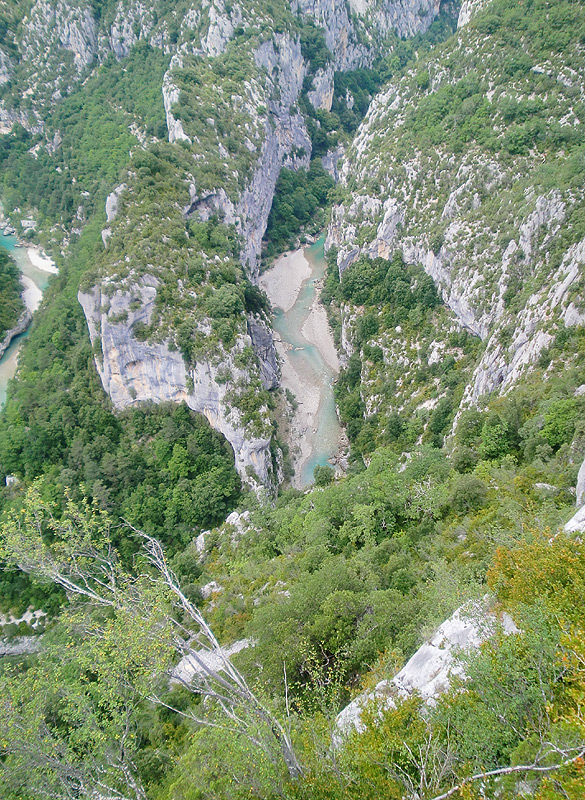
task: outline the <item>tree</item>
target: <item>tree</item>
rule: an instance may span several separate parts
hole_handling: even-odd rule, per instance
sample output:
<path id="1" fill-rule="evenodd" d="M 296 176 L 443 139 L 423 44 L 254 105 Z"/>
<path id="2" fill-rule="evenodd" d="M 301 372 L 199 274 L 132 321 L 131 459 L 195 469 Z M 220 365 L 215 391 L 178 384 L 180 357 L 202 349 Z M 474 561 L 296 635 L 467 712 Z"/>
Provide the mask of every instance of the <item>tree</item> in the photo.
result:
<path id="1" fill-rule="evenodd" d="M 111 540 L 112 523 L 107 514 L 84 501 L 79 506 L 68 500 L 61 518 L 56 520 L 51 506 L 42 500 L 38 483 L 33 485 L 25 496 L 22 510 L 11 513 L 0 534 L 0 557 L 41 580 L 54 582 L 65 590 L 73 604 L 76 635 L 83 650 L 91 636 L 98 659 L 97 685 L 111 692 L 111 702 L 129 710 L 128 731 L 132 726 L 132 709 L 146 699 L 198 724 L 226 728 L 247 737 L 274 761 L 283 764 L 293 781 L 303 773 L 287 730 L 251 688 L 220 645 L 198 608 L 188 599 L 166 559 L 159 541 L 128 525 L 142 543 L 138 576 L 125 572 Z M 39 750 L 38 766 L 49 762 L 53 753 L 55 780 L 67 781 L 71 768 L 69 756 L 70 736 L 60 733 L 61 747 L 53 748 L 53 735 L 41 735 L 40 729 L 28 730 L 23 724 L 31 713 L 20 713 L 19 702 L 10 705 L 12 724 L 2 745 L 9 764 L 22 765 L 18 757 L 24 741 L 26 751 Z M 113 785 L 114 797 L 142 800 L 140 782 L 130 758 L 110 765 L 104 754 L 92 768 L 75 751 L 74 767 L 84 770 L 83 785 L 93 785 L 92 792 L 101 792 L 97 775 L 118 769 L 124 778 L 125 792 Z M 189 693 L 208 700 L 212 711 L 178 708 L 166 694 L 171 674 Z M 186 656 L 199 668 L 191 681 L 183 680 L 174 670 L 177 660 Z M 93 715 L 102 713 L 103 703 L 99 695 L 87 697 Z M 93 751 L 84 733 L 80 753 Z M 126 691 L 120 695 L 116 687 L 120 681 Z M 74 647 L 75 639 L 68 638 L 67 647 Z M 109 741 L 106 732 L 100 741 Z"/>
<path id="2" fill-rule="evenodd" d="M 333 468 L 328 465 L 317 465 L 314 469 L 314 479 L 315 485 L 321 487 L 326 486 L 332 483 L 335 477 L 335 472 Z"/>

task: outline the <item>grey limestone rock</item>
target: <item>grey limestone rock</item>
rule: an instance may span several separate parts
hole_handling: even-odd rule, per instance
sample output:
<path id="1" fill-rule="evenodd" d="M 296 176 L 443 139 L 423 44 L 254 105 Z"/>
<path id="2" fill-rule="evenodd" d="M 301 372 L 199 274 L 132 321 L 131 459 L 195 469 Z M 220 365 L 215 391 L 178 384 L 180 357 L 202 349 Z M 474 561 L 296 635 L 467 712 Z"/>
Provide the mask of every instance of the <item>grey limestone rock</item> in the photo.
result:
<path id="1" fill-rule="evenodd" d="M 324 156 L 321 159 L 324 168 L 330 175 L 336 183 L 339 181 L 339 163 L 345 153 L 345 148 L 341 143 L 336 149 L 330 151 Z"/>
<path id="2" fill-rule="evenodd" d="M 571 518 L 564 526 L 564 531 L 568 533 L 585 533 L 585 506 L 582 506 Z"/>
<path id="3" fill-rule="evenodd" d="M 326 69 L 319 69 L 313 78 L 312 88 L 308 93 L 308 99 L 316 110 L 323 109 L 330 112 L 332 106 L 334 90 L 334 71 L 332 65 L 328 65 Z"/>
<path id="4" fill-rule="evenodd" d="M 464 676 L 462 665 L 457 659 L 457 655 L 462 652 L 475 650 L 495 633 L 499 620 L 489 611 L 484 600 L 457 609 L 450 618 L 441 625 L 429 641 L 422 645 L 406 664 L 393 678 L 379 682 L 374 689 L 363 693 L 342 710 L 336 720 L 335 742 L 339 744 L 345 736 L 354 731 L 362 732 L 366 729 L 360 715 L 366 705 L 373 703 L 382 710 L 393 707 L 397 699 L 403 699 L 417 692 L 426 704 L 433 705 L 441 694 L 449 688 L 451 676 Z M 503 614 L 500 624 L 506 634 L 519 633 L 510 615 Z"/>
<path id="5" fill-rule="evenodd" d="M 313 19 L 317 25 L 324 29 L 326 43 L 333 55 L 335 70 L 352 69 L 370 64 L 374 54 L 386 35 L 395 29 L 400 37 L 411 36 L 428 28 L 439 12 L 440 0 L 349 0 L 293 0 L 291 4 L 293 10 Z"/>
<path id="6" fill-rule="evenodd" d="M 459 14 L 457 27 L 461 28 L 468 24 L 472 17 L 486 5 L 490 0 L 463 0 Z"/>
<path id="7" fill-rule="evenodd" d="M 10 60 L 7 54 L 0 48 L 0 86 L 6 83 L 10 80 L 12 72 L 12 65 Z"/>
<path id="8" fill-rule="evenodd" d="M 24 60 L 33 62 L 42 73 L 44 63 L 53 53 L 55 48 L 62 48 L 72 52 L 76 69 L 80 71 L 92 63 L 96 54 L 97 42 L 97 33 L 95 21 L 88 2 L 81 2 L 74 7 L 62 0 L 36 0 L 28 16 L 24 29 L 21 51 Z"/>
<path id="9" fill-rule="evenodd" d="M 276 351 L 270 328 L 266 323 L 257 317 L 249 316 L 247 324 L 248 331 L 255 352 L 259 360 L 261 377 L 262 383 L 265 389 L 273 389 L 279 386 L 279 369 Z"/>
<path id="10" fill-rule="evenodd" d="M 107 49 L 113 51 L 117 59 L 125 58 L 139 39 L 147 39 L 154 26 L 154 18 L 152 5 L 148 5 L 138 0 L 133 0 L 129 3 L 119 3 L 113 20 L 109 29 L 106 34 L 107 42 Z M 106 50 L 105 41 L 101 46 Z"/>
<path id="11" fill-rule="evenodd" d="M 585 459 L 580 467 L 577 480 L 576 491 L 576 502 L 577 508 L 581 508 L 585 503 Z"/>
<path id="12" fill-rule="evenodd" d="M 216 651 L 202 649 L 196 652 L 196 658 L 189 654 L 183 657 L 173 672 L 171 678 L 171 684 L 178 684 L 182 685 L 191 683 L 197 675 L 209 670 L 220 672 L 226 669 L 226 660 L 244 649 L 254 646 L 254 641 L 250 639 L 241 639 Z"/>
<path id="13" fill-rule="evenodd" d="M 24 309 L 15 326 L 6 333 L 3 339 L 0 343 L 0 359 L 4 354 L 10 345 L 10 344 L 15 337 L 25 332 L 32 321 L 32 314 L 28 309 Z"/>
<path id="14" fill-rule="evenodd" d="M 181 68 L 183 65 L 183 61 L 179 54 L 175 54 L 172 58 L 169 66 L 169 70 L 165 73 L 163 80 L 162 93 L 167 125 L 169 142 L 180 141 L 180 140 L 191 141 L 185 133 L 181 122 L 173 115 L 172 110 L 173 106 L 178 102 L 180 93 L 178 87 L 173 83 L 172 76 L 172 68 Z"/>
<path id="15" fill-rule="evenodd" d="M 108 223 L 113 221 L 117 215 L 119 198 L 120 196 L 127 187 L 126 183 L 122 183 L 111 192 L 106 199 L 105 210 Z"/>
<path id="16" fill-rule="evenodd" d="M 204 415 L 214 429 L 223 434 L 234 450 L 236 467 L 243 481 L 255 488 L 262 486 L 271 487 L 273 482 L 270 440 L 247 435 L 243 428 L 238 410 L 229 406 L 226 400 L 227 388 L 225 381 L 218 380 L 218 373 L 228 371 L 236 379 L 247 375 L 233 363 L 233 351 L 222 356 L 218 363 L 202 362 L 188 369 L 180 352 L 170 348 L 167 341 L 153 343 L 135 340 L 131 327 L 137 323 L 148 324 L 154 308 L 158 282 L 151 276 L 143 276 L 131 289 L 115 291 L 111 296 L 105 292 L 106 286 L 95 287 L 88 292 L 79 292 L 78 296 L 86 317 L 92 343 L 102 354 L 96 357 L 96 366 L 104 388 L 116 408 L 124 408 L 141 401 L 166 402 L 185 402 L 191 409 Z M 240 337 L 235 349 L 240 350 L 251 343 L 250 337 Z"/>

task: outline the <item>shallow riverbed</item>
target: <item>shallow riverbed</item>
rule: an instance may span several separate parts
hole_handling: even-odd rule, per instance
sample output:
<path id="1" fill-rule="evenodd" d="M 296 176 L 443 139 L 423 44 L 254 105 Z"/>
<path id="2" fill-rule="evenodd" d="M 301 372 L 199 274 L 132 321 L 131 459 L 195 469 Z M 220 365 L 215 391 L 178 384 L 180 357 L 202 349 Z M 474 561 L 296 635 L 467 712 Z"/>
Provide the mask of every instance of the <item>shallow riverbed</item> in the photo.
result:
<path id="1" fill-rule="evenodd" d="M 325 310 L 319 302 L 319 294 L 326 267 L 322 237 L 313 245 L 283 256 L 276 261 L 275 265 L 261 276 L 260 283 L 265 290 L 275 310 L 274 324 L 276 345 L 281 360 L 283 388 L 291 391 L 297 399 L 298 407 L 292 420 L 291 443 L 295 458 L 295 486 L 304 487 L 312 482 L 314 467 L 328 463 L 338 453 L 341 433 L 334 402 L 333 385 L 339 370 L 338 360 Z"/>
<path id="2" fill-rule="evenodd" d="M 33 260 L 42 262 L 44 268 L 40 268 L 34 264 L 26 247 L 17 247 L 17 239 L 13 236 L 4 236 L 0 231 L 0 245 L 8 250 L 17 263 L 23 277 L 23 284 L 25 289 L 24 298 L 26 303 L 30 310 L 34 310 L 40 302 L 43 292 L 47 285 L 50 272 L 54 271 L 50 266 L 50 262 L 44 263 L 44 259 L 37 256 Z M 14 376 L 17 366 L 18 352 L 23 340 L 28 334 L 25 332 L 13 340 L 0 361 L 0 406 L 5 402 L 8 381 Z"/>

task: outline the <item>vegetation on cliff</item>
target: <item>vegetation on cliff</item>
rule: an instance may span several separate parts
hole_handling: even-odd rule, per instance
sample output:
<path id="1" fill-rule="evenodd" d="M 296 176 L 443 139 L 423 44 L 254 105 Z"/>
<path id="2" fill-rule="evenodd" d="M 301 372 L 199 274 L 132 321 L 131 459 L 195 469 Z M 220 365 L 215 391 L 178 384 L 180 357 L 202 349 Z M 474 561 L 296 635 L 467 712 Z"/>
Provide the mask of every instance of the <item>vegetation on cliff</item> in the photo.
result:
<path id="1" fill-rule="evenodd" d="M 24 310 L 24 303 L 22 299 L 22 288 L 19 271 L 15 263 L 6 250 L 0 247 L 0 340 L 2 340 L 8 331 L 13 328 Z"/>
<path id="2" fill-rule="evenodd" d="M 183 4 L 158 1 L 152 31 L 186 56 L 170 72 L 180 98 L 171 108 L 188 139 L 166 143 L 160 86 L 168 52 L 141 42 L 124 58 L 73 78 L 70 61 L 68 93 L 44 120 L 48 139 L 16 127 L 0 140 L 4 197 L 27 212 L 35 208 L 44 236 L 68 246 L 37 315 L 0 423 L 0 475 L 21 479 L 0 488 L 0 555 L 6 567 L 0 587 L 0 609 L 20 613 L 30 602 L 51 612 L 39 652 L 0 663 L 0 694 L 5 724 L 0 733 L 0 793 L 9 800 L 105 796 L 128 800 L 378 800 L 500 797 L 581 798 L 585 781 L 583 609 L 585 557 L 583 542 L 559 531 L 574 509 L 574 488 L 585 448 L 584 327 L 556 322 L 547 346 L 512 392 L 489 395 L 454 419 L 484 345 L 456 321 L 417 254 L 403 246 L 406 227 L 423 232 L 432 255 L 441 253 L 448 180 L 462 154 L 481 165 L 486 152 L 519 179 L 496 198 L 480 197 L 493 229 L 481 241 L 500 255 L 510 243 L 509 220 L 532 205 L 524 174 L 544 191 L 561 188 L 571 211 L 551 240 L 542 237 L 547 268 L 558 268 L 559 253 L 582 239 L 581 99 L 555 75 L 582 68 L 582 3 L 493 0 L 464 33 L 439 46 L 395 41 L 390 59 L 336 78 L 332 113 L 307 110 L 308 84 L 300 101 L 316 156 L 352 133 L 381 82 L 409 97 L 396 131 L 381 120 L 365 150 L 358 147 L 370 122 L 359 128 L 344 187 L 334 189 L 316 157 L 306 171 L 282 171 L 269 223 L 267 253 L 275 253 L 320 218 L 329 199 L 354 210 L 345 220 L 360 248 L 371 242 L 383 211 L 377 197 L 389 179 L 404 187 L 413 153 L 423 154 L 410 217 L 396 221 L 396 246 L 363 252 L 340 275 L 334 250 L 324 293 L 338 341 L 347 347 L 347 362 L 336 387 L 337 403 L 353 447 L 347 476 L 337 479 L 322 469 L 309 492 L 285 491 L 270 506 L 242 493 L 228 444 L 185 405 L 136 404 L 116 413 L 101 387 L 77 292 L 100 284 L 108 322 L 123 325 L 108 305 L 115 292 L 132 291 L 148 275 L 158 286 L 150 321 L 132 329 L 137 342 L 168 342 L 191 364 L 219 359 L 245 331 L 247 314 L 267 314 L 266 302 L 240 265 L 241 237 L 207 196 L 223 190 L 231 203 L 240 201 L 280 92 L 254 58 L 254 48 L 286 33 L 297 36 L 311 76 L 330 62 L 321 31 L 296 19 L 283 2 L 251 4 L 221 55 L 211 58 L 191 50 L 209 29 L 209 16 L 182 25 Z M 336 713 L 353 697 L 395 673 L 454 609 L 486 595 L 518 625 L 461 658 L 463 673 L 430 709 L 416 696 L 365 710 L 363 732 L 334 738 Z M 227 394 L 251 427 L 264 424 L 270 397 L 261 387 L 250 348 L 235 365 L 250 368 L 251 380 Z M 501 303 L 518 317 L 534 285 L 522 259 L 512 261 Z M 201 667 L 218 645 L 239 644 L 230 662 Z M 107 222 L 102 209 L 107 195 L 120 183 L 117 215 Z M 188 652 L 196 681 L 182 681 L 175 668 Z M 98 22 L 114 15 L 115 3 L 93 1 Z M 45 87 L 22 101 L 29 109 L 50 91 Z M 501 347 L 510 347 L 512 331 L 500 329 Z M 14 85 L 3 92 L 16 103 Z"/>

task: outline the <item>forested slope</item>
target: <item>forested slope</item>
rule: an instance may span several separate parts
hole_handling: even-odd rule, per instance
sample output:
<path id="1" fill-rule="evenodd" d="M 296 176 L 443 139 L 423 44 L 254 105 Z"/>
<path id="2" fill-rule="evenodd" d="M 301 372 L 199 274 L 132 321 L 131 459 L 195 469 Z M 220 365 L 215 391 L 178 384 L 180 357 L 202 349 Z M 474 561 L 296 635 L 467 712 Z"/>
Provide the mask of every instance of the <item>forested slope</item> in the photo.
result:
<path id="1" fill-rule="evenodd" d="M 99 2 L 18 4 L 0 15 L 3 135 L 0 139 L 4 202 L 14 220 L 31 213 L 60 265 L 35 319 L 0 421 L 0 468 L 11 484 L 2 489 L 0 609 L 19 615 L 30 603 L 50 613 L 37 653 L 0 660 L 0 792 L 6 799 L 118 797 L 122 800 L 276 800 L 349 800 L 519 797 L 581 799 L 585 785 L 584 654 L 585 551 L 581 539 L 562 531 L 575 509 L 575 488 L 585 452 L 584 340 L 582 321 L 582 60 L 585 8 L 582 2 L 465 2 L 457 33 L 444 16 L 431 28 L 438 2 L 276 3 Z M 308 491 L 275 490 L 282 465 L 272 411 L 277 377 L 259 357 L 258 338 L 270 342 L 268 305 L 255 285 L 261 259 L 318 227 L 328 212 L 329 268 L 323 294 L 345 366 L 335 389 L 338 408 L 352 445 L 345 477 L 323 467 Z M 428 707 L 416 693 L 385 691 L 362 712 L 363 730 L 341 737 L 335 718 L 349 701 L 392 677 L 457 608 L 485 632 L 483 647 L 455 654 L 456 673 Z M 335 189 L 321 164 L 346 146 Z"/>

